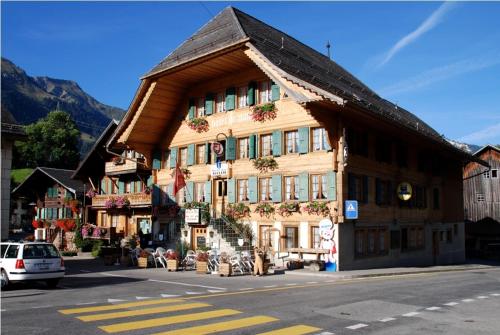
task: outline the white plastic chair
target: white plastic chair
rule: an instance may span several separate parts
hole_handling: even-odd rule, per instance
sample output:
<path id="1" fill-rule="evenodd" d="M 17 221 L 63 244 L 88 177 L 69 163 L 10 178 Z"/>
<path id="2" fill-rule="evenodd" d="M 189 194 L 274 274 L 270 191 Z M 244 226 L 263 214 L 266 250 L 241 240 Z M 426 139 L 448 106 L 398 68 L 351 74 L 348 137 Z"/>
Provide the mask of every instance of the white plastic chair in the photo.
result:
<path id="1" fill-rule="evenodd" d="M 166 251 L 165 249 L 161 247 L 157 247 L 157 248 L 154 255 L 155 265 L 157 261 L 158 262 L 166 269 L 167 259 L 165 256 Z"/>
<path id="2" fill-rule="evenodd" d="M 129 249 L 129 254 L 133 265 L 137 265 L 138 264 L 138 260 L 141 250 L 138 246 L 137 248 L 133 249 Z"/>
<path id="3" fill-rule="evenodd" d="M 182 262 L 182 264 L 185 271 L 188 267 L 191 269 L 195 269 L 196 267 L 196 253 L 192 250 L 188 250 L 185 257 Z"/>
<path id="4" fill-rule="evenodd" d="M 219 267 L 219 263 L 217 253 L 217 251 L 212 249 L 212 250 L 209 251 L 208 266 L 210 271 L 218 271 Z"/>
<path id="5" fill-rule="evenodd" d="M 148 263 L 155 263 L 155 267 L 157 267 L 157 263 L 155 255 L 156 251 L 154 249 L 150 248 L 146 248 L 144 249 L 147 253 L 148 251 Z"/>
<path id="6" fill-rule="evenodd" d="M 241 261 L 244 267 L 247 272 L 251 273 L 253 272 L 254 264 L 251 254 L 249 251 L 242 251 L 241 254 Z"/>
<path id="7" fill-rule="evenodd" d="M 241 257 L 240 254 L 235 254 L 230 257 L 230 262 L 233 272 L 234 273 L 239 272 L 242 274 L 244 274 L 244 270 L 243 272 L 244 267 L 241 261 Z"/>

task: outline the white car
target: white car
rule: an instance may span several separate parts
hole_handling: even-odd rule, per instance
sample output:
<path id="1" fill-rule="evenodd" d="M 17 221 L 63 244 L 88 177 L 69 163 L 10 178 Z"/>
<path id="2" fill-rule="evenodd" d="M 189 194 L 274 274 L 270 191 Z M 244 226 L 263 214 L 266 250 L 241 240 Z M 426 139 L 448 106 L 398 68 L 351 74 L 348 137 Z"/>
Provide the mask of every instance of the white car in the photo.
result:
<path id="1" fill-rule="evenodd" d="M 64 277 L 65 272 L 64 261 L 56 248 L 52 244 L 43 242 L 2 242 L 0 244 L 1 250 L 0 267 L 2 288 L 7 287 L 11 282 L 22 281 L 45 281 L 49 287 L 53 288 L 57 285 L 60 279 Z"/>

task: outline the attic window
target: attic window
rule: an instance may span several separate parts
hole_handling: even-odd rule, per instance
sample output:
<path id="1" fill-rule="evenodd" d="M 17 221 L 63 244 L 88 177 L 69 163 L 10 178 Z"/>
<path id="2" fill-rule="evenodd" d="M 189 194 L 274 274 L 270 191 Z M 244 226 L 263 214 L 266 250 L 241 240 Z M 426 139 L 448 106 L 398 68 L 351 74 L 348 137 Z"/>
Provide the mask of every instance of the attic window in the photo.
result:
<path id="1" fill-rule="evenodd" d="M 477 202 L 483 202 L 485 201 L 485 197 L 483 193 L 478 193 L 477 192 L 476 197 Z"/>
<path id="2" fill-rule="evenodd" d="M 483 173 L 483 176 L 485 179 L 489 179 L 490 177 L 490 171 L 487 171 Z"/>
<path id="3" fill-rule="evenodd" d="M 498 178 L 498 169 L 494 169 L 492 170 L 491 171 L 491 178 Z"/>

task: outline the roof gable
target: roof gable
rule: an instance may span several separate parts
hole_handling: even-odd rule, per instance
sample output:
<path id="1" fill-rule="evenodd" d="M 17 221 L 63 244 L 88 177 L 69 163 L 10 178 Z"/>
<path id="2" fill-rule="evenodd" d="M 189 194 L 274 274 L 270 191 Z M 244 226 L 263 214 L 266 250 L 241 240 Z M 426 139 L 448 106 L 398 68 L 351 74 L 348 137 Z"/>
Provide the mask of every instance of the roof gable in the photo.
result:
<path id="1" fill-rule="evenodd" d="M 12 193 L 15 193 L 24 188 L 24 187 L 32 182 L 35 182 L 36 176 L 40 174 L 49 178 L 61 185 L 70 192 L 74 194 L 80 194 L 84 192 L 84 186 L 82 182 L 78 180 L 70 179 L 75 170 L 58 169 L 54 168 L 41 167 L 37 167 L 25 180 L 12 191 Z"/>

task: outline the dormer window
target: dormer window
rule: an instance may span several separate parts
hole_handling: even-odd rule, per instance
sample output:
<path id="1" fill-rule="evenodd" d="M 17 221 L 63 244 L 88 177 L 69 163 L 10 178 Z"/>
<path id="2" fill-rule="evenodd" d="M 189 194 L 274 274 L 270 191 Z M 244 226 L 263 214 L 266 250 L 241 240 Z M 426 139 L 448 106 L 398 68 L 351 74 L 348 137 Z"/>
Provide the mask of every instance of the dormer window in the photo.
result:
<path id="1" fill-rule="evenodd" d="M 259 84 L 259 104 L 262 104 L 267 103 L 272 101 L 271 84 L 271 82 L 269 81 L 264 81 Z"/>

